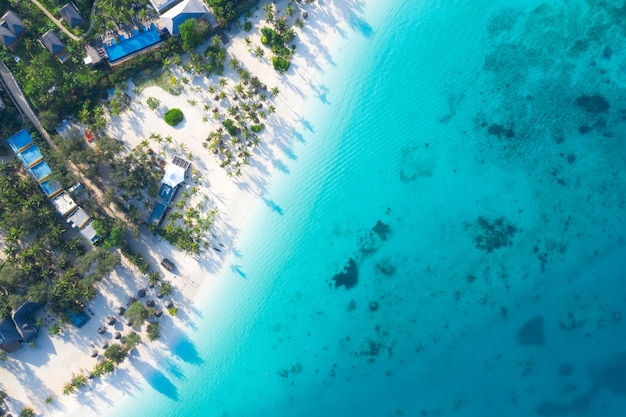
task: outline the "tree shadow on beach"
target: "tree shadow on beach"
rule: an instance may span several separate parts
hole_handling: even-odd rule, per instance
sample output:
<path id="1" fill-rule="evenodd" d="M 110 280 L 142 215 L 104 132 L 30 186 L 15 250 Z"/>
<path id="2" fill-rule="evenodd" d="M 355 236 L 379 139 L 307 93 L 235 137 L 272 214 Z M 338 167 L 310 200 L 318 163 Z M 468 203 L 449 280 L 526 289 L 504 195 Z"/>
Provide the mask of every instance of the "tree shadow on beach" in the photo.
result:
<path id="1" fill-rule="evenodd" d="M 142 374 L 142 375 L 146 381 L 155 391 L 177 402 L 179 398 L 178 390 L 172 381 L 161 371 L 145 363 L 141 363 L 141 367 L 146 370 Z"/>

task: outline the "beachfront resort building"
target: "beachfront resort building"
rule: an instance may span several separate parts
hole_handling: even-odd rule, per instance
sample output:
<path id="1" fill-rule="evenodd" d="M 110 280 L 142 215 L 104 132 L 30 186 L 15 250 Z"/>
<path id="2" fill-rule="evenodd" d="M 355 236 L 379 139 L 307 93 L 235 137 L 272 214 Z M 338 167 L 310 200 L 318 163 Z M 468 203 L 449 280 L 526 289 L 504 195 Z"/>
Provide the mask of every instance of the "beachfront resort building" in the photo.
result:
<path id="1" fill-rule="evenodd" d="M 65 63 L 70 57 L 66 45 L 62 42 L 57 33 L 51 30 L 47 30 L 39 39 L 39 41 L 43 47 L 53 54 L 61 63 Z"/>
<path id="2" fill-rule="evenodd" d="M 25 30 L 20 18 L 14 12 L 9 10 L 0 19 L 0 43 L 11 50 L 15 48 L 18 42 L 20 36 Z"/>
<path id="3" fill-rule="evenodd" d="M 26 302 L 12 313 L 11 318 L 7 318 L 0 320 L 0 349 L 8 353 L 14 352 L 22 347 L 24 343 L 29 343 L 37 336 L 38 332 L 35 323 L 35 316 L 42 306 L 42 304 L 31 302 Z"/>

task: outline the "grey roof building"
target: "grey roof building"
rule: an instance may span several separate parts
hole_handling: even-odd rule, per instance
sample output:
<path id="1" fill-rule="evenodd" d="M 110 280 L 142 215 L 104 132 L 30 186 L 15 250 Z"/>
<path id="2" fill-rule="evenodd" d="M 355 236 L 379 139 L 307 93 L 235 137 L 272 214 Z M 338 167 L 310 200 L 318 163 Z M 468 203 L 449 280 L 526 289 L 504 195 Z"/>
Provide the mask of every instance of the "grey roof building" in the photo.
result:
<path id="1" fill-rule="evenodd" d="M 17 330 L 13 321 L 13 320 L 7 318 L 7 319 L 0 320 L 0 349 L 1 349 L 8 353 L 14 352 L 22 347 L 22 339 Z"/>
<path id="2" fill-rule="evenodd" d="M 34 339 L 38 333 L 35 327 L 35 319 L 34 317 L 41 308 L 42 304 L 31 302 L 30 301 L 25 303 L 16 310 L 15 311 L 12 316 L 16 328 L 24 343 L 28 343 Z"/>
<path id="3" fill-rule="evenodd" d="M 43 47 L 56 56 L 58 60 L 63 64 L 69 57 L 66 46 L 61 40 L 56 32 L 49 30 L 42 35 L 39 40 Z"/>
<path id="4" fill-rule="evenodd" d="M 14 12 L 9 10 L 0 18 L 0 43 L 9 48 L 9 49 L 13 49 L 16 45 L 19 39 L 19 37 L 25 30 L 20 19 Z"/>
<path id="5" fill-rule="evenodd" d="M 84 20 L 77 8 L 73 2 L 69 2 L 62 7 L 59 11 L 63 19 L 70 28 L 74 28 L 81 25 L 84 21 Z"/>
<path id="6" fill-rule="evenodd" d="M 15 12 L 8 10 L 0 19 L 0 25 L 10 30 L 15 36 L 19 37 L 23 33 L 25 29 L 23 25 L 21 20 Z"/>

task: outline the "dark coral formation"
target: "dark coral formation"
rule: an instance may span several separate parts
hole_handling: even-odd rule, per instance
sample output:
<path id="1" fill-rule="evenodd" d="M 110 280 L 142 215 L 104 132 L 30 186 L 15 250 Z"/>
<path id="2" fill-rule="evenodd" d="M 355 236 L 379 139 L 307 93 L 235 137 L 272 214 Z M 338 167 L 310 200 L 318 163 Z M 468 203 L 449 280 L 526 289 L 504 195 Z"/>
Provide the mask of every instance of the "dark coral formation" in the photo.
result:
<path id="1" fill-rule="evenodd" d="M 396 267 L 388 260 L 385 259 L 375 265 L 376 272 L 386 276 L 390 276 L 394 275 L 396 271 Z"/>
<path id="2" fill-rule="evenodd" d="M 500 139 L 504 138 L 511 139 L 515 137 L 515 132 L 511 129 L 501 125 L 495 123 L 487 126 L 487 133 L 490 135 L 496 136 Z"/>
<path id="3" fill-rule="evenodd" d="M 591 96 L 587 95 L 578 96 L 575 101 L 575 105 L 582 108 L 593 115 L 597 115 L 604 112 L 608 111 L 610 105 L 608 101 L 602 96 L 597 94 Z"/>
<path id="4" fill-rule="evenodd" d="M 347 289 L 354 288 L 358 283 L 358 274 L 359 276 L 358 266 L 356 262 L 353 258 L 350 258 L 347 263 L 342 272 L 335 274 L 332 279 L 335 283 L 335 289 L 343 286 Z"/>
<path id="5" fill-rule="evenodd" d="M 517 341 L 520 345 L 527 346 L 542 346 L 545 342 L 544 325 L 544 321 L 543 317 L 539 316 L 530 319 L 518 330 L 517 335 Z"/>
<path id="6" fill-rule="evenodd" d="M 386 224 L 379 220 L 373 228 L 372 231 L 377 234 L 382 241 L 385 241 L 390 233 L 391 232 L 390 227 Z"/>
<path id="7" fill-rule="evenodd" d="M 517 231 L 516 227 L 506 221 L 504 217 L 498 218 L 491 222 L 483 217 L 479 216 L 474 226 L 476 236 L 474 237 L 476 248 L 484 251 L 488 253 L 506 246 L 512 246 L 512 238 Z"/>

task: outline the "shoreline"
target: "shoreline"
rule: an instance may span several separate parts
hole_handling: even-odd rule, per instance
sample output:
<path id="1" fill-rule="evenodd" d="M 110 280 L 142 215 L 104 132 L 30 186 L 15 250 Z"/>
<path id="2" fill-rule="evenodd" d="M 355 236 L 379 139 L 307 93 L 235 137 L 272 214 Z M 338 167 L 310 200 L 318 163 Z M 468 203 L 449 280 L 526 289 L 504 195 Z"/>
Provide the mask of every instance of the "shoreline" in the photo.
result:
<path id="1" fill-rule="evenodd" d="M 284 77 L 273 69 L 269 61 L 269 50 L 261 61 L 248 51 L 243 39 L 247 34 L 242 30 L 233 35 L 227 47 L 228 58 L 234 57 L 270 88 L 277 86 L 281 92 L 275 100 L 276 112 L 263 121 L 267 127 L 249 165 L 240 179 L 228 178 L 213 156 L 200 146 L 208 130 L 197 113 L 203 105 L 192 106 L 189 100 L 200 100 L 202 94 L 207 95 L 208 80 L 203 76 L 195 78 L 190 85 L 201 88 L 203 93 L 184 86 L 181 96 L 172 96 L 157 87 L 147 87 L 137 96 L 129 91 L 133 99 L 131 110 L 111 119 L 109 134 L 132 148 L 155 131 L 165 136 L 172 135 L 175 141 L 186 144 L 193 154 L 192 167 L 200 172 L 204 183 L 199 185 L 220 213 L 211 231 L 228 250 L 218 253 L 208 248 L 198 260 L 183 253 L 144 229 L 135 248 L 171 281 L 176 290 L 172 298 L 180 313 L 172 318 L 165 312 L 162 320 L 161 338 L 154 342 L 141 343 L 113 373 L 90 382 L 76 393 L 65 396 L 61 393 L 63 384 L 76 372 L 93 369 L 96 359 L 89 357 L 90 348 L 102 341 L 95 331 L 118 305 L 126 305 L 124 300 L 148 283 L 123 261 L 113 274 L 98 284 L 98 295 L 88 305 L 94 316 L 82 329 L 71 328 L 64 336 L 39 335 L 34 348 L 25 347 L 11 356 L 8 362 L 0 364 L 0 378 L 9 394 L 12 411 L 17 413 L 24 406 L 32 406 L 38 414 L 53 416 L 81 416 L 100 415 L 111 410 L 121 400 L 142 392 L 150 375 L 159 371 L 158 364 L 170 347 L 182 338 L 194 323 L 196 302 L 210 295 L 216 279 L 234 253 L 244 226 L 252 220 L 258 207 L 276 209 L 266 190 L 278 176 L 288 174 L 287 163 L 295 159 L 294 146 L 299 139 L 293 136 L 295 126 L 302 121 L 302 112 L 308 100 L 314 100 L 315 84 L 323 75 L 323 66 L 334 65 L 329 48 L 346 42 L 342 29 L 350 28 L 348 22 L 339 22 L 333 12 L 336 7 L 350 7 L 343 5 L 313 3 L 302 8 L 309 13 L 309 20 L 303 30 L 298 30 L 297 47 L 291 68 Z M 171 127 L 162 122 L 162 114 L 165 107 L 180 107 L 186 116 L 183 126 Z M 262 4 L 258 4 L 252 18 L 253 30 L 249 33 L 255 44 L 260 44 L 258 30 L 264 23 Z M 178 269 L 175 277 L 159 268 L 158 263 L 164 256 L 173 260 Z M 163 105 L 156 111 L 148 111 L 145 101 L 147 97 L 158 97 Z M 223 77 L 236 81 L 234 71 L 226 66 Z M 288 1 L 282 0 L 275 5 L 282 11 Z M 172 71 L 180 77 L 184 76 L 181 66 Z M 37 357 L 48 357 L 43 363 L 33 361 Z M 16 381 L 20 386 L 20 392 L 13 392 Z M 53 397 L 50 404 L 45 403 L 46 397 Z M 12 372 L 26 374 L 23 379 Z M 213 84 L 219 78 L 212 75 Z"/>

